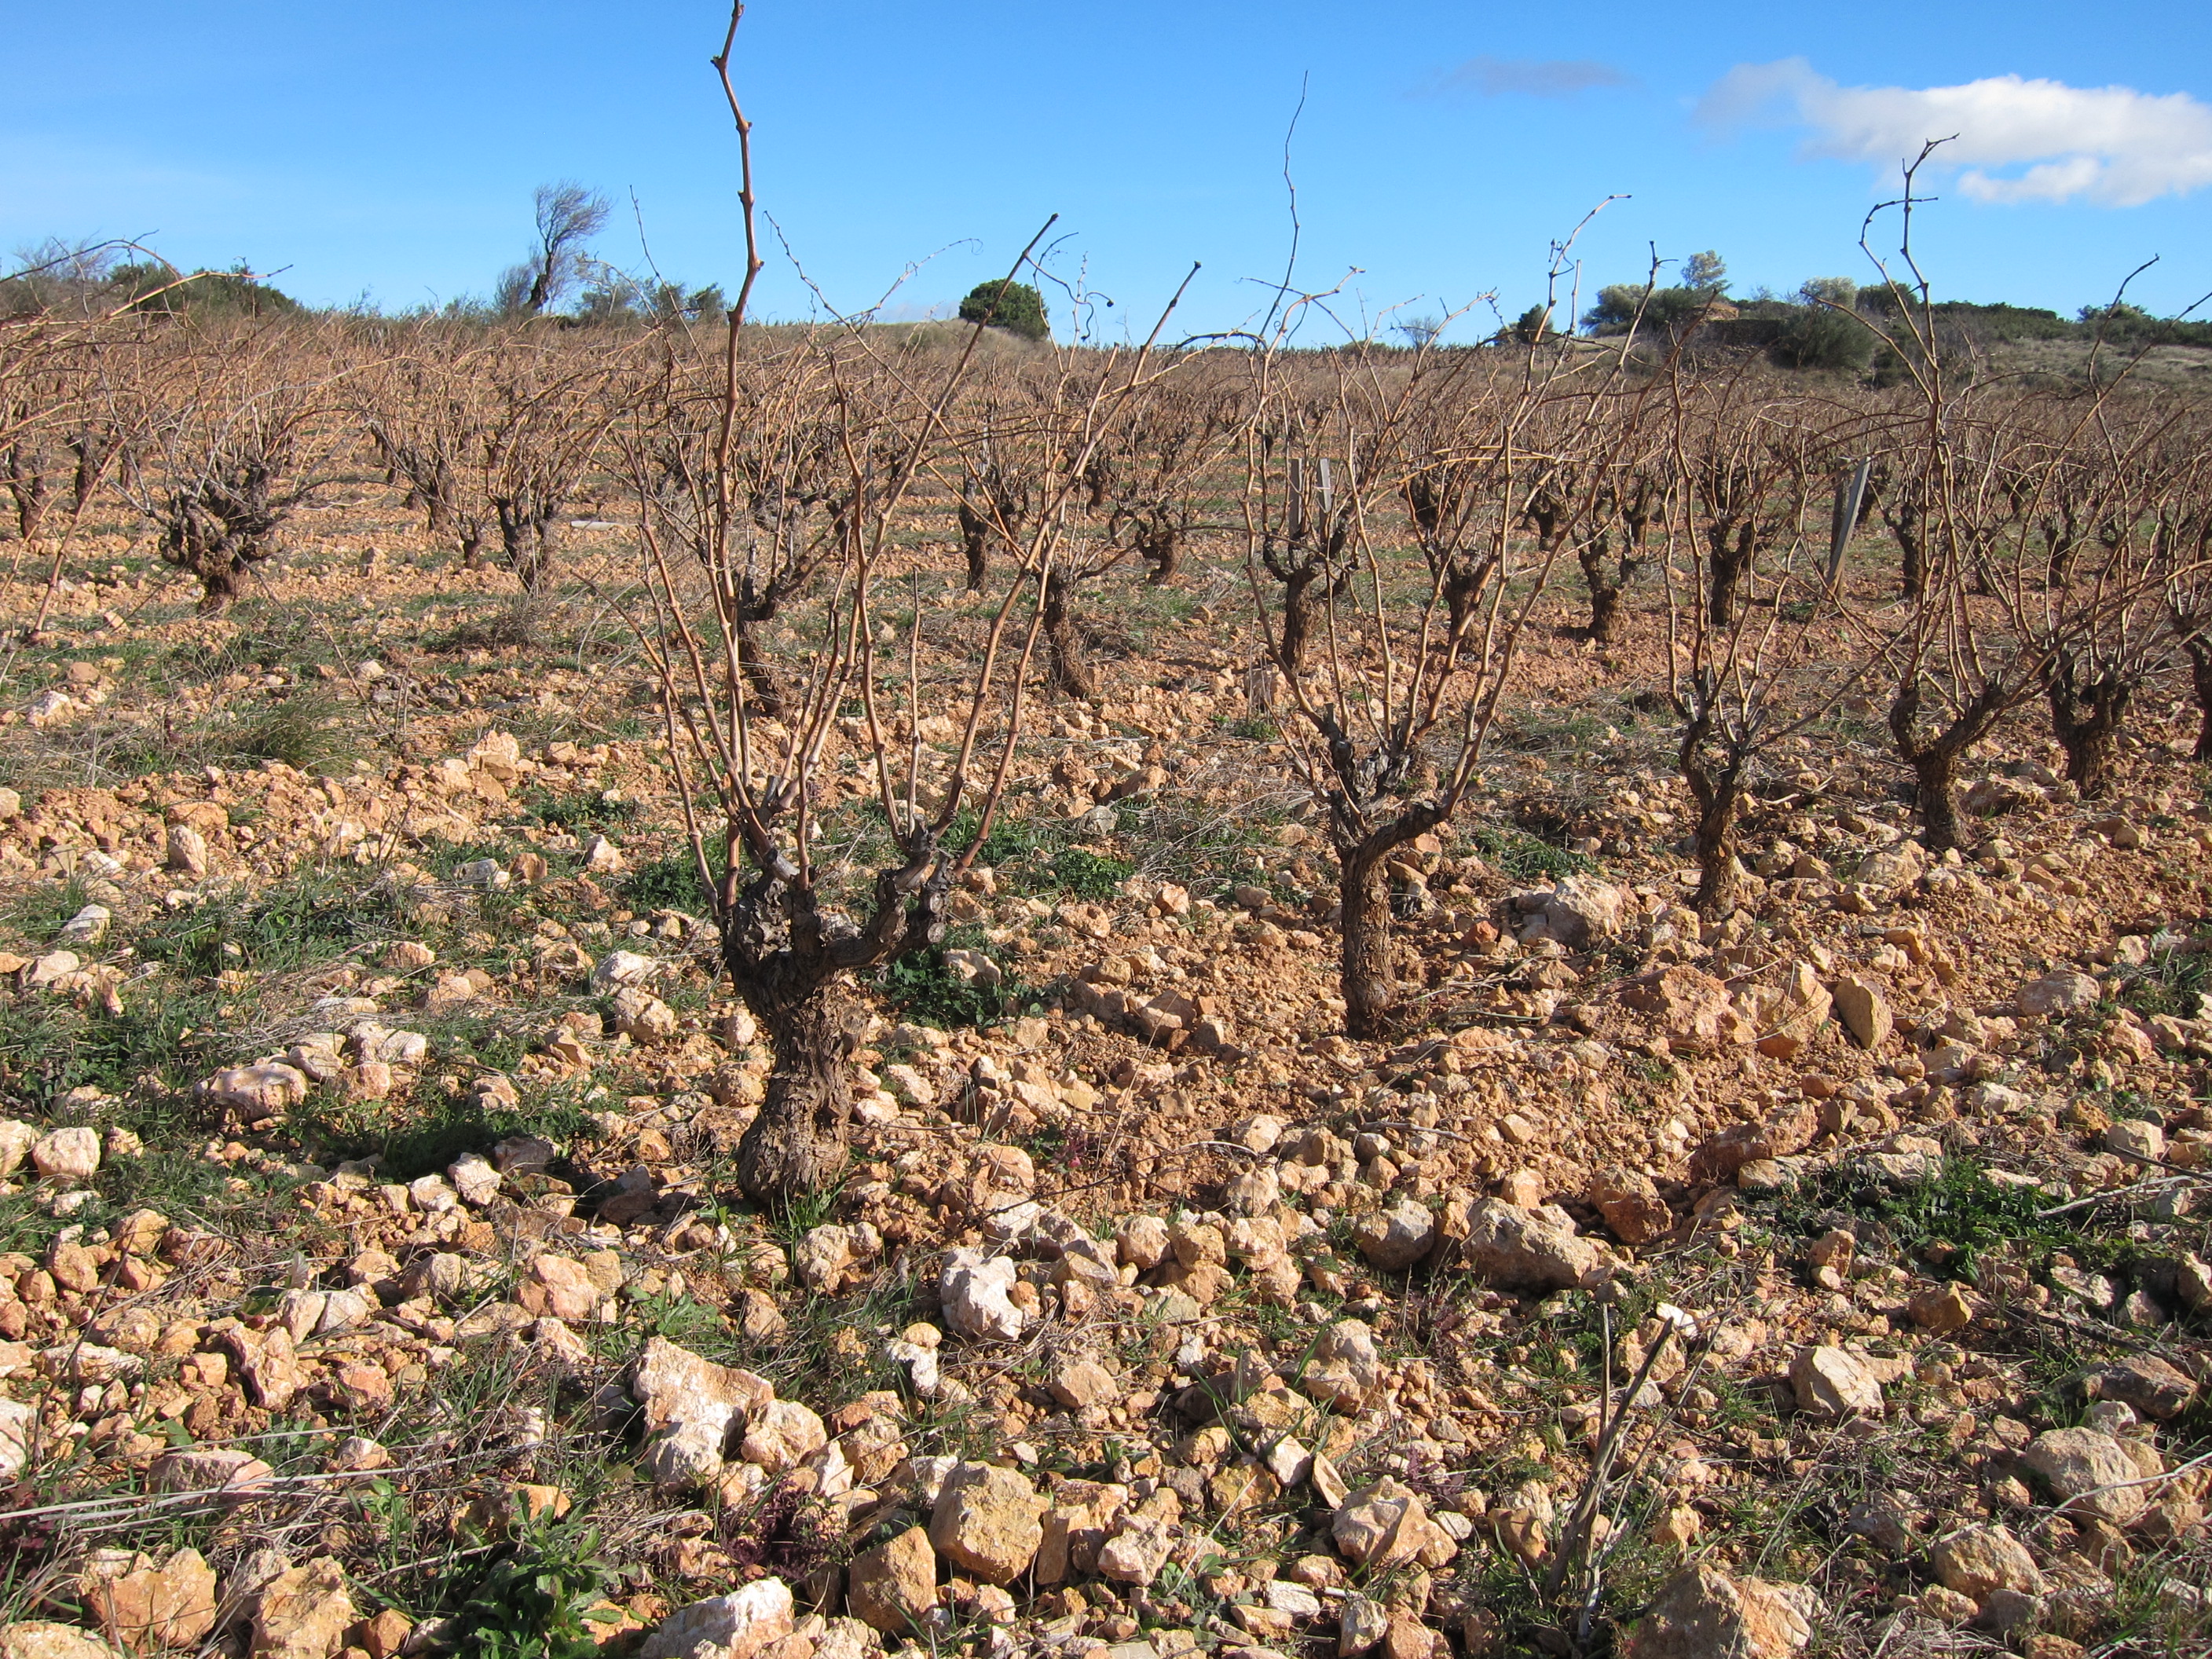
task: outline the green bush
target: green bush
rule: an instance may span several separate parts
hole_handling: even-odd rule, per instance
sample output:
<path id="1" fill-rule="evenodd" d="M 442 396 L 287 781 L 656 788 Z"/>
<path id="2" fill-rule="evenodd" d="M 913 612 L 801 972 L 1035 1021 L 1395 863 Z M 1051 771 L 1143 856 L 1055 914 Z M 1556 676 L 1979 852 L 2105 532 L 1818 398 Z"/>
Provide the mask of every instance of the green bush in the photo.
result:
<path id="1" fill-rule="evenodd" d="M 708 896 L 702 886 L 696 860 L 690 847 L 685 843 L 665 857 L 637 868 L 623 880 L 620 889 L 621 897 L 630 908 L 641 914 L 667 908 L 694 915 L 703 914 L 708 908 Z M 710 858 L 716 852 L 710 847 Z"/>
<path id="2" fill-rule="evenodd" d="M 958 314 L 961 320 L 1004 329 L 1024 338 L 1036 340 L 1048 337 L 1051 331 L 1042 296 L 1036 289 L 1028 284 L 994 282 L 979 284 L 960 303 Z"/>
<path id="3" fill-rule="evenodd" d="M 515 1504 L 514 1537 L 461 1611 L 464 1653 L 471 1659 L 592 1659 L 605 1637 L 597 1625 L 617 1620 L 620 1615 L 590 1611 L 617 1583 L 616 1572 L 601 1559 L 601 1541 L 598 1530 L 544 1518 L 529 1519 L 519 1498 Z"/>
<path id="4" fill-rule="evenodd" d="M 1864 371 L 1871 357 L 1875 339 L 1869 327 L 1851 313 L 1825 307 L 1798 307 L 1771 348 L 1772 356 L 1784 367 L 1804 370 Z"/>
<path id="5" fill-rule="evenodd" d="M 1133 872 L 1133 866 L 1128 860 L 1093 854 L 1077 848 L 1066 848 L 1054 856 L 1050 868 L 1056 886 L 1081 898 L 1097 901 L 1110 899 Z"/>

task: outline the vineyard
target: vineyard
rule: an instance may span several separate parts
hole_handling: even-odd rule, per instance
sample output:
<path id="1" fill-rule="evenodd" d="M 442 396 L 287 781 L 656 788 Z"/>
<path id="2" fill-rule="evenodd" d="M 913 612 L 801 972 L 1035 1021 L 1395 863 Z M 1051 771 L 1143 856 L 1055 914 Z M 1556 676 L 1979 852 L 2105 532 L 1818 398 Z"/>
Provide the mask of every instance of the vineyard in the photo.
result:
<path id="1" fill-rule="evenodd" d="M 1612 335 L 1311 347 L 1322 300 L 1292 294 L 1250 331 L 1071 345 L 964 323 L 764 325 L 667 313 L 595 325 L 150 305 L 143 285 L 114 306 L 48 297 L 0 320 L 6 634 L 0 707 L 0 1549 L 9 1659 L 215 1650 L 257 1659 L 469 1656 L 1357 1656 L 2204 1652 L 2212 1039 L 2212 413 L 2186 380 L 2100 337 L 2062 371 L 2009 372 L 1957 343 L 1912 287 L 1843 320 L 1871 334 L 1867 373 L 1788 369 L 1688 316 Z"/>

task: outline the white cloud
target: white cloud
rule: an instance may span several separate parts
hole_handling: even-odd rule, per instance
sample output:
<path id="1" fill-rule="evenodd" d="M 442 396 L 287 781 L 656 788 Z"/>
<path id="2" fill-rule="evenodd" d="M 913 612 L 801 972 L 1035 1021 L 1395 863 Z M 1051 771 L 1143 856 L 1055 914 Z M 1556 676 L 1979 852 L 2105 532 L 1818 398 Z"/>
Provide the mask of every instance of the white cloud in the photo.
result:
<path id="1" fill-rule="evenodd" d="M 1957 137 L 1936 154 L 1942 165 L 1960 169 L 1959 185 L 1969 196 L 1991 203 L 2086 201 L 2105 206 L 2131 206 L 2212 185 L 2212 106 L 2181 93 L 2153 94 L 2119 86 L 2089 88 L 2009 75 L 1928 88 L 1844 87 L 1815 72 L 1803 58 L 1736 66 L 1709 88 L 1697 107 L 1696 119 L 1717 127 L 1767 119 L 1811 129 L 1805 153 L 1895 167 L 1931 139 Z"/>

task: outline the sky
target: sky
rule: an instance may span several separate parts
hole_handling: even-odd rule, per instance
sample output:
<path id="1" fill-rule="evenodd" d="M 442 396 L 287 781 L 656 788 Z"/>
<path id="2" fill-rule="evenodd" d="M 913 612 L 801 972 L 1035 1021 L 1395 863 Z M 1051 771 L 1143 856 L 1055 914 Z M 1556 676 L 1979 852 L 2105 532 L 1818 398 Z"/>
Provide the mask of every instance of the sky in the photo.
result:
<path id="1" fill-rule="evenodd" d="M 1292 286 L 1334 294 L 1306 341 L 1449 314 L 1454 338 L 1477 338 L 1545 297 L 1554 243 L 1571 237 L 1559 306 L 1709 247 L 1725 257 L 1735 293 L 1874 271 L 1856 245 L 1868 210 L 1897 193 L 1899 163 L 1926 138 L 1959 135 L 1923 174 L 1915 248 L 1938 296 L 2075 309 L 2108 300 L 2141 263 L 2128 298 L 2171 315 L 2212 289 L 2212 35 L 2168 5 L 1863 0 L 1840 13 L 1792 5 L 1707 13 L 1600 3 L 1569 13 L 1425 0 L 1326 6 L 1299 0 L 1122 0 L 1112 6 L 753 0 L 739 31 L 732 72 L 751 120 L 767 267 L 755 311 L 773 319 L 881 307 L 889 318 L 927 314 L 1005 270 L 1050 214 L 1046 294 L 1066 336 L 1072 291 L 1091 294 L 1094 338 L 1143 337 L 1195 264 L 1166 336 L 1249 326 L 1264 314 L 1292 252 L 1285 138 L 1298 224 Z M 621 267 L 733 289 L 743 266 L 734 137 L 709 64 L 729 13 L 712 1 L 384 0 L 375 7 L 281 0 L 113 0 L 90 11 L 18 3 L 7 27 L 15 70 L 0 110 L 0 249 L 59 238 L 141 237 L 179 267 L 246 265 L 307 302 L 402 310 L 485 292 L 529 245 L 532 187 L 573 178 L 617 204 L 594 252 Z M 1876 221 L 1875 248 L 1894 254 L 1895 215 Z"/>

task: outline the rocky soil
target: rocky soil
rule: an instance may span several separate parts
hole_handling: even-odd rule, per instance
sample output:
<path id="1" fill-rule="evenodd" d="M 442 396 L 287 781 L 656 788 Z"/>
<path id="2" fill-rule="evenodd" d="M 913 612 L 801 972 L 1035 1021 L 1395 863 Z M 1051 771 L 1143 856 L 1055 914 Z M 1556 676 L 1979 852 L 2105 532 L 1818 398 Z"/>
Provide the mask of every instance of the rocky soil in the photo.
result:
<path id="1" fill-rule="evenodd" d="M 1395 869 L 1421 1022 L 1390 1046 L 1339 1036 L 1329 863 L 1254 703 L 1232 592 L 1139 614 L 1099 704 L 1052 706 L 1024 749 L 1010 824 L 958 897 L 951 947 L 862 988 L 849 1026 L 856 1162 L 836 1191 L 777 1212 L 739 1202 L 729 1165 L 763 1088 L 766 1048 L 716 971 L 641 671 L 581 596 L 518 622 L 495 578 L 419 570 L 396 530 L 335 531 L 231 620 L 203 623 L 126 548 L 19 664 L 1 806 L 0 1439 L 8 1659 L 206 1650 L 284 1659 L 599 1652 L 649 1659 L 858 1659 L 862 1654 L 1448 1655 L 2182 1654 L 2212 1649 L 2207 1106 L 2212 812 L 2154 717 L 2114 800 L 2075 802 L 2025 727 L 1980 762 L 1975 853 L 1927 859 L 1863 709 L 1804 740 L 1801 769 L 1761 785 L 1746 905 L 1719 923 L 1692 915 L 1665 728 L 1638 715 L 1638 664 L 1550 644 L 1465 816 Z M 856 811 L 842 854 L 865 872 L 869 830 Z"/>

